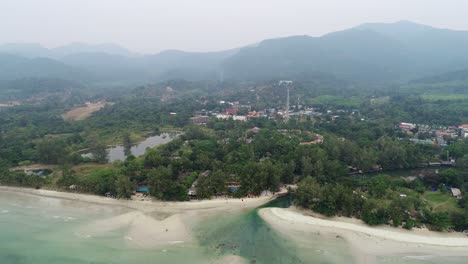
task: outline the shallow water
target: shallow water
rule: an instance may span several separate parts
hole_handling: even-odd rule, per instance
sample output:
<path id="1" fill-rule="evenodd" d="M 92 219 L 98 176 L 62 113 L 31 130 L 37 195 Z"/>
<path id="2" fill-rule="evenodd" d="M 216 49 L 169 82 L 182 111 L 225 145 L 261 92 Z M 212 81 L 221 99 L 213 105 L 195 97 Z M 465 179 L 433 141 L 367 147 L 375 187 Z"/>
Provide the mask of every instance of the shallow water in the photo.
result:
<path id="1" fill-rule="evenodd" d="M 97 220 L 105 219 L 128 212 L 126 208 L 110 207 L 57 199 L 31 196 L 0 191 L 0 264 L 88 264 L 113 263 L 117 264 L 132 263 L 169 263 L 173 264 L 202 263 L 223 263 L 221 257 L 228 255 L 239 255 L 249 263 L 290 263 L 334 264 L 355 263 L 346 241 L 336 237 L 331 238 L 318 234 L 297 234 L 302 238 L 300 243 L 290 241 L 276 232 L 257 215 L 257 210 L 248 210 L 240 212 L 220 213 L 193 227 L 193 232 L 196 242 L 178 244 L 152 250 L 131 248 L 126 244 L 126 230 L 111 231 L 95 236 L 80 232 L 81 228 Z M 454 264 L 468 263 L 467 259 L 459 258 L 401 257 L 378 257 L 376 262 L 391 264 L 401 263 L 408 264 L 432 263 L 437 264 L 447 263 Z M 263 207 L 285 207 L 289 205 L 287 197 L 273 202 Z"/>
<path id="2" fill-rule="evenodd" d="M 443 257 L 423 256 L 406 256 L 402 257 L 378 257 L 377 260 L 378 263 L 387 264 L 442 264 L 464 264 L 468 263 L 468 259 L 465 257 Z"/>
<path id="3" fill-rule="evenodd" d="M 206 263 L 212 258 L 204 253 L 195 245 L 186 244 L 182 245 L 175 245 L 164 249 L 154 250 L 141 250 L 127 247 L 125 243 L 125 230 L 114 231 L 95 237 L 79 232 L 80 228 L 98 219 L 103 219 L 123 213 L 126 209 L 110 209 L 103 206 L 99 206 L 48 198 L 28 196 L 0 191 L 0 264 L 7 264 L 82 264 L 113 263 L 117 264 L 132 263 L 188 263 L 184 260 L 190 259 L 190 263 Z"/>
<path id="4" fill-rule="evenodd" d="M 303 263 L 334 263 L 338 264 L 350 263 L 350 259 L 351 255 L 347 251 L 345 241 L 323 241 L 323 238 L 318 235 L 309 235 L 306 244 L 299 245 L 289 241 L 274 231 L 258 214 L 258 209 L 238 214 L 225 214 L 217 217 L 205 225 L 198 229 L 197 237 L 201 244 L 205 249 L 218 254 L 232 254 L 241 256 L 250 263 L 264 264 L 271 263 L 280 263 L 284 264 Z M 261 207 L 289 207 L 289 197 L 285 197 L 274 201 Z"/>

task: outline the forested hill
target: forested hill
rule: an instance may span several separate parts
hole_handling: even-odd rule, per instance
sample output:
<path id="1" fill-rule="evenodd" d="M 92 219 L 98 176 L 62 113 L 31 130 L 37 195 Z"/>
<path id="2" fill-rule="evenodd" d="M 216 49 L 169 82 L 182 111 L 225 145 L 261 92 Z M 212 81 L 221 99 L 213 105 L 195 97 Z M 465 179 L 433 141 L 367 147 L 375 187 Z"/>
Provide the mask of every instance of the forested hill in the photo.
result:
<path id="1" fill-rule="evenodd" d="M 0 80 L 0 102 L 17 101 L 30 101 L 40 100 L 52 96 L 68 97 L 72 91 L 77 91 L 82 90 L 85 88 L 82 84 L 75 82 L 61 79 L 43 78 L 23 78 L 25 79 L 9 80 Z"/>
<path id="2" fill-rule="evenodd" d="M 253 45 L 242 48 L 216 52 L 199 52 L 167 51 L 152 55 L 139 55 L 113 44 L 94 45 L 74 44 L 54 49 L 48 49 L 32 44 L 18 44 L 0 45 L 0 79 L 12 79 L 28 77 L 39 77 L 58 78 L 82 81 L 89 83 L 104 82 L 141 83 L 175 79 L 198 80 L 234 80 L 253 81 L 283 78 L 289 79 L 320 74 L 327 74 L 349 81 L 365 83 L 402 83 L 427 76 L 439 75 L 447 72 L 468 69 L 468 54 L 466 50 L 468 43 L 468 31 L 459 31 L 436 28 L 403 21 L 389 24 L 365 24 L 349 29 L 324 35 L 320 37 L 296 36 L 262 41 L 257 45 Z"/>
<path id="3" fill-rule="evenodd" d="M 0 80 L 11 80 L 25 78 L 58 78 L 70 80 L 86 80 L 91 81 L 95 80 L 95 75 L 87 70 L 74 67 L 53 59 L 41 57 L 33 58 L 29 58 L 16 55 L 0 53 Z"/>
<path id="4" fill-rule="evenodd" d="M 433 83 L 448 82 L 463 81 L 468 82 L 468 69 L 464 69 L 466 70 L 453 71 L 442 74 L 435 75 L 422 78 L 412 81 L 412 83 Z"/>
<path id="5" fill-rule="evenodd" d="M 232 78 L 264 78 L 272 76 L 281 76 L 288 77 L 295 73 L 320 71 L 335 74 L 337 77 L 363 81 L 404 81 L 454 70 L 458 70 L 468 67 L 468 55 L 465 51 L 468 44 L 468 32 L 439 29 L 404 21 L 391 24 L 366 24 L 350 29 L 325 35 L 321 37 L 298 36 L 264 41 L 255 47 L 244 48 L 236 55 L 228 59 L 225 65 L 226 71 Z"/>

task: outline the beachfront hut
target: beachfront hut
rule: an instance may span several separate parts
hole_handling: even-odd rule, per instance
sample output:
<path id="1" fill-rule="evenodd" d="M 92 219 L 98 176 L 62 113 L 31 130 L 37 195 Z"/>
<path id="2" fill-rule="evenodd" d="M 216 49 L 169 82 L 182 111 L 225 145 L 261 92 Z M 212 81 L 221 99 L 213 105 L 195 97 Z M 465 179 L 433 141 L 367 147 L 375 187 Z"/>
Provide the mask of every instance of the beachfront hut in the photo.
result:
<path id="1" fill-rule="evenodd" d="M 149 193 L 149 189 L 148 187 L 144 185 L 141 185 L 137 187 L 136 190 L 137 193 L 142 193 L 146 194 Z"/>
<path id="2" fill-rule="evenodd" d="M 227 182 L 226 185 L 226 187 L 230 189 L 231 192 L 235 192 L 238 191 L 238 190 L 240 187 L 239 183 L 235 182 Z"/>

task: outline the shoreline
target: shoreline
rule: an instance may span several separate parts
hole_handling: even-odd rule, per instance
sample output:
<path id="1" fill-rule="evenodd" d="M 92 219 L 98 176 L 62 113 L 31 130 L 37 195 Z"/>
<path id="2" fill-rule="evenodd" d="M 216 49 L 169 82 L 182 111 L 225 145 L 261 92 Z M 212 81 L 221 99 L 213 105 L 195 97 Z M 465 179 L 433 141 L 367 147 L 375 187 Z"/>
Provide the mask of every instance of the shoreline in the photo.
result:
<path id="1" fill-rule="evenodd" d="M 260 209 L 260 214 L 264 220 L 268 222 L 279 221 L 288 223 L 290 225 L 299 224 L 311 227 L 330 228 L 336 233 L 345 232 L 351 232 L 363 234 L 369 236 L 398 242 L 414 244 L 420 244 L 432 246 L 455 247 L 462 247 L 468 250 L 468 236 L 462 233 L 457 232 L 449 233 L 444 233 L 432 231 L 425 229 L 406 230 L 401 228 L 386 226 L 380 226 L 372 227 L 367 225 L 360 220 L 356 219 L 340 217 L 336 217 L 325 219 L 303 214 L 298 209 L 268 208 Z"/>
<path id="2" fill-rule="evenodd" d="M 174 201 L 144 200 L 146 201 L 116 199 L 90 194 L 66 192 L 44 189 L 35 189 L 31 188 L 6 186 L 0 185 L 0 192 L 11 192 L 16 194 L 20 194 L 59 199 L 85 203 L 89 203 L 99 205 L 125 207 L 129 209 L 145 212 L 150 212 L 155 210 L 175 212 L 183 212 L 189 210 L 230 209 L 248 209 L 260 206 L 269 202 L 277 198 L 282 192 L 271 195 L 261 196 L 257 198 L 216 198 L 208 200 Z"/>
<path id="3" fill-rule="evenodd" d="M 124 232 L 120 237 L 129 248 L 154 250 L 169 247 L 183 247 L 197 244 L 193 233 L 197 225 L 220 214 L 234 214 L 257 207 L 275 199 L 278 195 L 270 195 L 257 198 L 225 199 L 218 199 L 182 202 L 171 202 L 140 200 L 118 200 L 94 195 L 62 192 L 47 190 L 0 186 L 0 195 L 11 195 L 13 199 L 25 197 L 30 200 L 37 200 L 43 202 L 42 205 L 51 206 L 59 208 L 76 208 L 80 210 L 86 210 L 100 213 L 100 217 L 93 221 L 84 223 L 73 231 L 81 237 L 87 238 L 104 236 L 110 232 Z M 229 259 L 233 263 L 239 263 L 237 256 Z M 54 198 L 57 202 L 47 201 Z"/>
<path id="4" fill-rule="evenodd" d="M 372 227 L 368 226 L 360 220 L 350 218 L 338 217 L 323 219 L 307 215 L 302 211 L 292 208 L 285 209 L 281 208 L 264 208 L 259 211 L 259 216 L 276 231 L 287 239 L 299 245 L 305 246 L 311 243 L 311 238 L 327 243 L 344 242 L 350 256 L 354 258 L 355 262 L 369 264 L 378 263 L 377 257 L 431 258 L 438 257 L 468 257 L 468 237 L 461 233 L 439 233 L 427 230 L 406 230 L 399 228 L 383 226 Z"/>

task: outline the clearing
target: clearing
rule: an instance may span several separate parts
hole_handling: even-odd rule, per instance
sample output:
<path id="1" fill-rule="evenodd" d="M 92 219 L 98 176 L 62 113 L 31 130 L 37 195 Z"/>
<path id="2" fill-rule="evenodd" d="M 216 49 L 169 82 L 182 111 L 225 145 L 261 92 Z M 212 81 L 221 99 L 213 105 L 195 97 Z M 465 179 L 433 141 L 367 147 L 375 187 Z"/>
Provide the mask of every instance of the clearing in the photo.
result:
<path id="1" fill-rule="evenodd" d="M 72 109 L 64 114 L 63 113 L 63 118 L 67 121 L 78 121 L 83 120 L 89 117 L 92 113 L 97 111 L 99 110 L 108 104 L 110 103 L 106 102 L 102 102 L 92 103 L 88 102 L 83 106 L 76 107 Z"/>
<path id="2" fill-rule="evenodd" d="M 453 197 L 452 196 L 449 192 L 445 193 L 441 193 L 440 191 L 433 191 L 435 192 L 426 191 L 423 196 L 424 199 L 428 201 L 429 205 L 433 208 L 434 211 L 447 211 L 451 212 L 460 210 L 460 208 L 457 203 L 457 199 Z"/>

